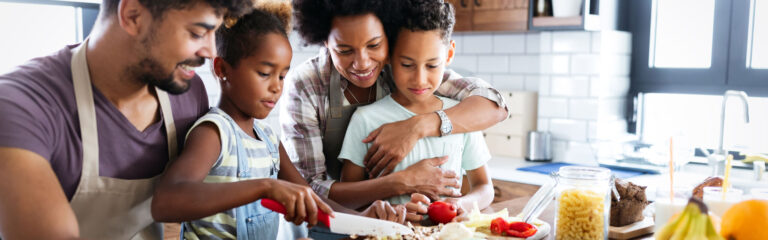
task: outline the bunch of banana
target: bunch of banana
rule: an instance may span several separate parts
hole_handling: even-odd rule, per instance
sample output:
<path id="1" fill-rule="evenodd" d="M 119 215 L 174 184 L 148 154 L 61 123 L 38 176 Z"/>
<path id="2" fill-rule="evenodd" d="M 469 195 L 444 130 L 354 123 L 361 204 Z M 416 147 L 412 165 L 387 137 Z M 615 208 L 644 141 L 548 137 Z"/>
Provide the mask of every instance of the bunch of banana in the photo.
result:
<path id="1" fill-rule="evenodd" d="M 708 210 L 705 204 L 700 200 L 696 198 L 691 198 L 684 210 L 676 219 L 672 219 L 668 224 L 655 234 L 655 239 L 662 240 L 689 239 L 702 239 L 711 240 L 715 239 L 722 240 L 723 238 L 718 235 L 708 214 Z"/>

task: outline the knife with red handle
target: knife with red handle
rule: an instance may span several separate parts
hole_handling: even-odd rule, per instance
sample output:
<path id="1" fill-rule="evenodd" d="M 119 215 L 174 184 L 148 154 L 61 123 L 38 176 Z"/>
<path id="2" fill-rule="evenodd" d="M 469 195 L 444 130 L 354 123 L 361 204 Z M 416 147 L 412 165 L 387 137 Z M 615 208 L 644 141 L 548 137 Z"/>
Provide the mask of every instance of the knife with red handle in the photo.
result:
<path id="1" fill-rule="evenodd" d="M 286 214 L 286 209 L 283 205 L 276 201 L 271 199 L 269 199 L 263 198 L 265 199 L 261 199 L 261 204 L 266 208 L 271 210 L 282 214 Z M 322 223 L 326 226 L 330 228 L 330 218 L 328 214 L 324 212 L 320 211 L 318 211 L 317 216 L 318 222 Z"/>
<path id="2" fill-rule="evenodd" d="M 409 228 L 401 224 L 372 218 L 337 212 L 334 213 L 334 217 L 332 218 L 326 213 L 318 210 L 318 221 L 328 226 L 331 232 L 352 235 L 377 236 L 397 236 L 409 234 L 413 234 L 413 231 Z M 262 206 L 271 210 L 282 214 L 286 214 L 286 210 L 284 206 L 275 200 L 263 198 L 261 201 Z"/>

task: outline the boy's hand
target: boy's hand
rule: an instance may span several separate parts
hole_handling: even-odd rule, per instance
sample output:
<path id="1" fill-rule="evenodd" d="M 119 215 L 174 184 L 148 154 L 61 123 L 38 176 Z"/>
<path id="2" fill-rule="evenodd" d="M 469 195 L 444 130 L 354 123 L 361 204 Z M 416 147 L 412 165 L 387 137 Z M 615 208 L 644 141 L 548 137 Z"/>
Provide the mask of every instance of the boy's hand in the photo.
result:
<path id="1" fill-rule="evenodd" d="M 400 223 L 404 223 L 406 216 L 406 208 L 402 205 L 392 206 L 388 201 L 377 200 L 361 213 L 361 215 L 368 217 Z"/>
<path id="2" fill-rule="evenodd" d="M 411 196 L 411 201 L 405 204 L 405 209 L 406 207 L 407 213 L 406 220 L 413 222 L 417 222 L 422 221 L 427 213 L 428 207 L 430 203 L 430 199 L 424 195 L 419 193 L 413 193 Z"/>
<path id="3" fill-rule="evenodd" d="M 470 209 L 464 209 L 463 202 L 461 198 L 447 198 L 442 200 L 442 201 L 453 205 L 457 210 L 457 214 L 453 221 L 456 222 L 463 221 L 461 220 L 465 219 L 465 214 L 469 213 Z"/>
<path id="4" fill-rule="evenodd" d="M 317 215 L 318 210 L 327 213 L 332 216 L 332 209 L 315 194 L 311 188 L 304 186 L 281 180 L 274 180 L 272 186 L 269 190 L 266 195 L 267 198 L 271 198 L 285 206 L 286 210 L 285 219 L 299 226 L 304 221 L 308 222 L 308 228 L 317 224 Z"/>

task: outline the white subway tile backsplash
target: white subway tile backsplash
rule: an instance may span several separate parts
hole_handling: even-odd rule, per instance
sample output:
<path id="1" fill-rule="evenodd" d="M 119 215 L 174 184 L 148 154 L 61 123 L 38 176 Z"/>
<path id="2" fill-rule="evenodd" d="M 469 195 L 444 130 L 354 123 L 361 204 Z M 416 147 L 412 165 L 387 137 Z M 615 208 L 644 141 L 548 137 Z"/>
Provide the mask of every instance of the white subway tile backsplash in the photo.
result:
<path id="1" fill-rule="evenodd" d="M 540 117 L 537 122 L 537 130 L 540 131 L 549 131 L 549 119 L 547 118 L 542 118 Z"/>
<path id="2" fill-rule="evenodd" d="M 529 81 L 535 81 L 530 79 L 538 79 L 539 84 L 539 92 L 540 96 L 550 96 L 551 94 L 551 80 L 549 76 L 544 75 L 540 75 L 537 77 L 532 77 L 534 78 L 528 79 L 526 79 L 526 83 L 527 85 Z"/>
<path id="3" fill-rule="evenodd" d="M 509 57 L 505 56 L 478 56 L 478 71 L 484 73 L 504 73 L 509 72 Z"/>
<path id="4" fill-rule="evenodd" d="M 493 53 L 493 45 L 492 36 L 488 34 L 478 34 L 476 35 L 464 35 L 464 42 L 463 53 Z"/>
<path id="5" fill-rule="evenodd" d="M 600 115 L 599 101 L 596 99 L 580 98 L 575 99 L 571 99 L 569 103 L 569 119 L 596 120 L 600 118 L 599 113 Z"/>
<path id="6" fill-rule="evenodd" d="M 584 97 L 589 95 L 589 78 L 585 76 L 553 76 L 551 79 L 550 94 L 553 96 L 578 97 Z"/>
<path id="7" fill-rule="evenodd" d="M 595 164 L 597 159 L 595 158 L 596 150 L 590 143 L 583 141 L 569 141 L 568 144 L 563 161 L 565 162 L 577 164 Z"/>
<path id="8" fill-rule="evenodd" d="M 528 33 L 526 34 L 525 35 L 525 52 L 530 54 L 533 53 L 537 54 L 541 52 L 542 52 L 541 41 L 541 35 L 538 33 Z"/>
<path id="9" fill-rule="evenodd" d="M 558 162 L 565 162 L 567 159 L 566 152 L 568 148 L 568 142 L 563 140 L 553 139 L 552 142 L 552 153 L 553 161 Z"/>
<path id="10" fill-rule="evenodd" d="M 456 33 L 452 34 L 451 38 L 455 43 L 455 52 L 458 53 L 463 53 L 464 41 L 463 42 L 464 37 L 463 34 L 459 34 Z"/>
<path id="11" fill-rule="evenodd" d="M 535 91 L 539 92 L 540 95 L 543 94 L 542 88 L 540 87 L 542 78 L 547 78 L 547 77 L 539 75 L 528 75 L 526 76 L 525 77 L 525 82 L 524 87 L 526 91 Z M 546 95 L 549 95 L 549 85 L 547 85 L 546 91 Z"/>
<path id="12" fill-rule="evenodd" d="M 502 53 L 521 53 L 525 52 L 525 34 L 516 33 L 510 34 L 499 33 L 493 35 L 493 52 L 497 54 Z"/>
<path id="13" fill-rule="evenodd" d="M 540 58 L 540 72 L 544 74 L 568 74 L 570 70 L 570 59 L 568 55 L 541 55 Z"/>
<path id="14" fill-rule="evenodd" d="M 538 105 L 538 114 L 540 117 L 563 118 L 567 118 L 569 109 L 568 108 L 568 101 L 566 98 L 544 97 L 540 97 Z"/>
<path id="15" fill-rule="evenodd" d="M 601 59 L 599 55 L 589 54 L 579 54 L 571 56 L 571 66 L 570 66 L 572 74 L 584 74 L 595 75 L 600 73 Z"/>
<path id="16" fill-rule="evenodd" d="M 453 59 L 452 63 L 448 66 L 450 67 L 448 68 L 455 69 L 460 72 L 462 71 L 476 73 L 478 69 L 477 64 L 478 60 L 478 56 L 468 55 L 456 55 Z"/>
<path id="17" fill-rule="evenodd" d="M 630 54 L 631 52 L 631 33 L 627 32 L 615 31 L 599 31 L 592 33 L 592 52 L 597 53 L 607 53 Z"/>
<path id="18" fill-rule="evenodd" d="M 591 33 L 586 31 L 576 31 L 572 32 L 552 32 L 552 51 L 556 53 L 585 53 L 590 51 L 591 45 Z"/>
<path id="19" fill-rule="evenodd" d="M 630 79 L 627 77 L 605 76 L 599 76 L 595 77 L 590 77 L 590 97 L 613 97 L 626 96 L 628 93 L 630 85 Z"/>
<path id="20" fill-rule="evenodd" d="M 535 55 L 511 55 L 509 58 L 509 71 L 513 73 L 525 73 L 536 74 L 540 72 L 540 61 L 539 56 Z"/>
<path id="21" fill-rule="evenodd" d="M 495 74 L 494 74 L 492 82 L 497 89 L 501 91 L 518 91 L 525 90 L 525 77 L 522 75 Z"/>
<path id="22" fill-rule="evenodd" d="M 588 135 L 589 139 L 594 140 L 613 140 L 620 139 L 627 134 L 627 122 L 623 119 L 619 119 L 615 120 L 606 120 L 590 121 L 588 125 Z"/>
<path id="23" fill-rule="evenodd" d="M 616 98 L 606 98 L 600 99 L 599 114 L 599 118 L 603 120 L 610 120 L 623 119 L 625 115 L 626 103 L 626 99 L 622 97 Z"/>
<path id="24" fill-rule="evenodd" d="M 496 83 L 494 82 L 493 75 L 491 74 L 477 74 L 473 76 L 481 79 L 487 82 L 493 86 L 496 86 Z"/>
<path id="25" fill-rule="evenodd" d="M 587 127 L 588 121 L 567 119 L 554 118 L 550 119 L 549 126 L 549 130 L 554 138 L 561 140 L 578 141 L 587 141 Z"/>
<path id="26" fill-rule="evenodd" d="M 630 61 L 631 59 L 629 55 L 603 54 L 601 56 L 599 68 L 602 75 L 617 76 L 629 76 L 630 72 Z"/>

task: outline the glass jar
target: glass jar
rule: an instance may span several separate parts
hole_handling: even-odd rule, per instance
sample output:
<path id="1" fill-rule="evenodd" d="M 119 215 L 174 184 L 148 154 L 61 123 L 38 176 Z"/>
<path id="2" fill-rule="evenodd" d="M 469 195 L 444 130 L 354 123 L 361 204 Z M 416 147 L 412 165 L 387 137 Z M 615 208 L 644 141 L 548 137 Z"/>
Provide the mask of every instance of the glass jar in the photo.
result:
<path id="1" fill-rule="evenodd" d="M 556 240 L 567 239 L 580 239 L 584 240 L 597 239 L 607 239 L 609 226 L 612 176 L 609 169 L 596 167 L 570 166 L 560 167 L 558 172 L 553 174 L 557 182 L 555 193 L 555 236 Z"/>

